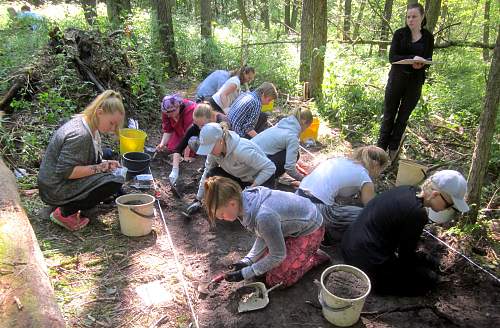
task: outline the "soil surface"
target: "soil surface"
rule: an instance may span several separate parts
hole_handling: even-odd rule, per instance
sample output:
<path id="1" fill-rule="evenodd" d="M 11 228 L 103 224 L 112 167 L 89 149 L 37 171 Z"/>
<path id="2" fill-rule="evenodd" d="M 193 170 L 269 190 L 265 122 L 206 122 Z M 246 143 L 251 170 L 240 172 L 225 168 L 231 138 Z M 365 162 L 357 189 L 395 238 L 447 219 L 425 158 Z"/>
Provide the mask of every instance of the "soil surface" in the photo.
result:
<path id="1" fill-rule="evenodd" d="M 355 299 L 360 297 L 366 293 L 368 288 L 367 283 L 363 280 L 359 278 L 353 273 L 339 270 L 340 271 L 334 271 L 327 275 L 324 284 L 327 290 L 334 295 L 346 299 Z"/>

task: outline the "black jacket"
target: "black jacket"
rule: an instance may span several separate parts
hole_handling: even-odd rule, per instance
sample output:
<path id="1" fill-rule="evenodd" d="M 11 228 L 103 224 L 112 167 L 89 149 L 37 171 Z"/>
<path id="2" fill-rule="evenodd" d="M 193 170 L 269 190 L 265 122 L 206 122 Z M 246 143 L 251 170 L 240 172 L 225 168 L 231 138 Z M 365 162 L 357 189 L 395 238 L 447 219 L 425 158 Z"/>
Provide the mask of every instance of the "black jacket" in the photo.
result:
<path id="1" fill-rule="evenodd" d="M 417 56 L 430 60 L 432 59 L 434 44 L 434 37 L 427 29 L 421 29 L 423 46 L 423 50 L 416 53 L 413 51 L 411 46 L 412 40 L 411 31 L 409 27 L 404 27 L 395 31 L 392 40 L 389 55 L 389 61 L 391 63 L 405 59 L 411 59 Z M 413 74 L 422 78 L 422 84 L 425 79 L 425 71 L 429 65 L 427 65 L 423 68 L 417 70 L 412 68 L 411 65 L 392 65 L 391 73 L 400 73 Z"/>
<path id="2" fill-rule="evenodd" d="M 423 200 L 417 197 L 418 188 L 411 186 L 399 186 L 377 196 L 366 205 L 355 222 L 353 222 L 343 236 L 341 247 L 345 262 L 358 267 L 369 272 L 375 270 L 377 266 L 383 264 L 398 254 L 399 260 L 406 262 L 411 262 L 415 260 L 415 253 L 419 239 L 425 225 L 428 221 L 427 211 L 423 206 Z"/>

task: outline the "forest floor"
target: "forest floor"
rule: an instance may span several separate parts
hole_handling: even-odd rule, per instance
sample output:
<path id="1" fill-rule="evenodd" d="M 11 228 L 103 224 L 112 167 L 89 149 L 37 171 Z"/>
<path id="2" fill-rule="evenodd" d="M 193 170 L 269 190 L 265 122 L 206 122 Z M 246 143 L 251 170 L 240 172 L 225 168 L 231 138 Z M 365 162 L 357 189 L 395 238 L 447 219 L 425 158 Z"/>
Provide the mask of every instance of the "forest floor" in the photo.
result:
<path id="1" fill-rule="evenodd" d="M 200 156 L 193 163 L 181 163 L 180 189 L 181 197 L 175 196 L 167 183 L 171 167 L 167 155 L 161 154 L 152 161 L 151 168 L 158 184 L 159 200 L 166 224 L 166 230 L 158 209 L 152 233 L 144 237 L 130 238 L 121 234 L 116 206 L 103 204 L 90 214 L 91 224 L 80 232 L 69 232 L 49 222 L 48 217 L 50 209 L 44 206 L 36 192 L 23 193 L 23 201 L 46 260 L 59 304 L 64 314 L 68 327 L 194 327 L 190 306 L 196 315 L 200 327 L 331 327 L 317 307 L 318 288 L 314 282 L 327 266 L 318 267 L 307 274 L 295 285 L 289 288 L 271 292 L 269 305 L 263 310 L 239 314 L 237 310 L 239 289 L 244 284 L 221 282 L 209 296 L 198 293 L 198 285 L 226 270 L 227 265 L 245 255 L 253 243 L 253 236 L 237 222 L 217 222 L 215 228 L 210 228 L 205 215 L 201 213 L 187 219 L 181 215 L 182 209 L 194 199 L 204 161 Z M 354 327 L 495 327 L 500 321 L 500 286 L 489 277 L 476 269 L 433 239 L 424 236 L 421 247 L 440 257 L 442 273 L 442 281 L 436 290 L 423 297 L 406 298 L 369 295 L 360 320 Z M 311 149 L 313 156 L 302 151 L 301 158 L 312 166 L 329 155 L 344 152 L 352 146 L 326 128 L 321 143 Z M 387 189 L 395 178 L 394 171 L 389 171 L 378 183 L 378 190 Z M 158 126 L 142 127 L 148 131 L 150 146 L 160 139 Z M 334 257 L 334 264 L 342 262 L 334 245 L 326 250 Z M 453 245 L 458 243 L 452 237 L 440 235 Z"/>

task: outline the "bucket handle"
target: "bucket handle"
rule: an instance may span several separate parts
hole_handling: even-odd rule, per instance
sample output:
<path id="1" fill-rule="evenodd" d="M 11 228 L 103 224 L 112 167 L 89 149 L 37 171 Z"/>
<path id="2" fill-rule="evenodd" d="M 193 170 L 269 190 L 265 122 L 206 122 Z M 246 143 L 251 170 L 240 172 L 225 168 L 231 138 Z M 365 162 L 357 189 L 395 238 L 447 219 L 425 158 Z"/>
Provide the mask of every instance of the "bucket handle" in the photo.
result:
<path id="1" fill-rule="evenodd" d="M 146 215 L 139 212 L 135 209 L 131 207 L 128 207 L 129 210 L 135 214 L 139 216 L 147 219 L 151 219 L 155 217 L 155 213 L 153 212 L 154 213 L 150 215 Z"/>
<path id="2" fill-rule="evenodd" d="M 335 308 L 331 307 L 327 304 L 324 301 L 320 291 L 318 294 L 318 300 L 322 307 L 328 309 L 329 311 L 336 312 L 341 312 L 350 308 L 353 307 L 354 304 L 353 303 L 349 303 L 349 304 L 343 307 L 339 308 Z"/>

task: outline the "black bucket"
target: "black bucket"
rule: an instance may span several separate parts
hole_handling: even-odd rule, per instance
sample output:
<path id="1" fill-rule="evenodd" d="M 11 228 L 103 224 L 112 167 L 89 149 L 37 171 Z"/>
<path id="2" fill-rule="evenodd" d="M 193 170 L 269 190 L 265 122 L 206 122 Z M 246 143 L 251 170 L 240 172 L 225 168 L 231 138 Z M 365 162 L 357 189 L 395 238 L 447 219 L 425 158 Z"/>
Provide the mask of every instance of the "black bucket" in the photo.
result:
<path id="1" fill-rule="evenodd" d="M 123 154 L 122 165 L 128 169 L 127 173 L 127 177 L 129 178 L 139 174 L 148 173 L 149 169 L 149 164 L 151 159 L 150 155 L 143 152 L 128 152 Z"/>

